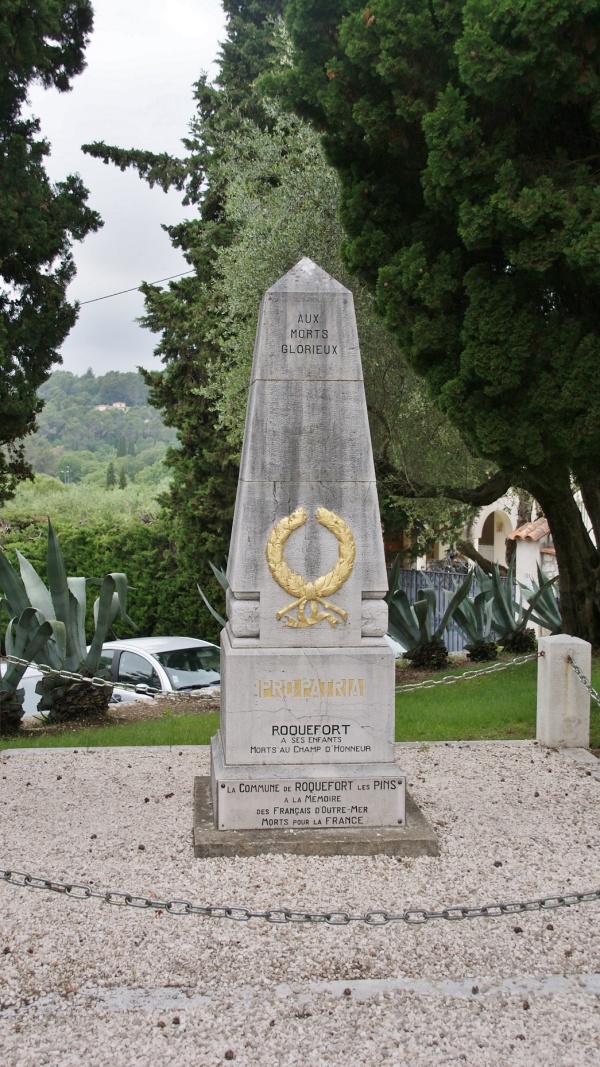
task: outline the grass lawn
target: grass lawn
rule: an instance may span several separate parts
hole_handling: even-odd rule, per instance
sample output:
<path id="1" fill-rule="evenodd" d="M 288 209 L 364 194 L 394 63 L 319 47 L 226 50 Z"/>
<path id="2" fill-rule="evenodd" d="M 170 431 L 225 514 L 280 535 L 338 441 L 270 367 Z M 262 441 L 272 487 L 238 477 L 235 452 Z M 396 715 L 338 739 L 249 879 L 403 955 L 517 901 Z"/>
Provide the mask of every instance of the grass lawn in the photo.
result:
<path id="1" fill-rule="evenodd" d="M 3 738 L 0 742 L 0 748 L 35 748 L 48 747 L 89 748 L 98 747 L 207 745 L 219 726 L 219 713 L 173 716 L 164 715 L 154 719 L 145 719 L 138 722 L 118 724 L 52 734 L 42 734 L 38 737 L 14 738 Z"/>
<path id="2" fill-rule="evenodd" d="M 522 739 L 535 737 L 536 717 L 536 661 L 509 668 L 498 673 L 423 690 L 396 694 L 396 741 L 484 739 Z M 460 670 L 442 673 L 460 674 L 465 670 L 464 665 Z"/>
<path id="3" fill-rule="evenodd" d="M 423 690 L 396 694 L 396 741 L 412 741 L 487 739 L 525 739 L 535 737 L 537 665 L 534 661 L 493 674 Z M 206 745 L 218 728 L 219 718 L 217 713 L 172 716 L 168 714 L 141 721 L 24 738 L 0 739 L 0 748 L 64 747 L 75 748 L 148 745 Z M 600 706 L 591 702 L 590 746 L 600 749 Z M 593 661 L 592 683 L 600 691 L 600 656 Z M 455 670 L 440 672 L 439 676 L 464 673 L 463 665 Z"/>
<path id="4" fill-rule="evenodd" d="M 521 739 L 534 738 L 536 729 L 537 663 L 532 661 L 489 675 L 423 690 L 396 694 L 396 741 L 491 739 Z M 591 700 L 590 731 L 590 748 L 600 748 L 600 707 Z M 600 691 L 600 657 L 593 659 L 592 684 Z M 450 674 L 460 675 L 466 669 L 462 666 L 453 671 L 440 672 L 444 676 Z"/>

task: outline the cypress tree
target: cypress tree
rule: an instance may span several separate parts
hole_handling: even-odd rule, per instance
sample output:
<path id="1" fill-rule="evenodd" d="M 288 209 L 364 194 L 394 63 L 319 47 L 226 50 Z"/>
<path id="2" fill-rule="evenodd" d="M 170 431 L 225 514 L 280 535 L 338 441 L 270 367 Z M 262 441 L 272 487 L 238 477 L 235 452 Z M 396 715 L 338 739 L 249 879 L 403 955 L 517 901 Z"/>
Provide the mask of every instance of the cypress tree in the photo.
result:
<path id="1" fill-rule="evenodd" d="M 36 391 L 48 377 L 53 363 L 61 362 L 58 351 L 77 318 L 76 307 L 66 300 L 66 290 L 75 273 L 71 248 L 72 240 L 80 240 L 101 225 L 100 217 L 86 206 L 87 192 L 78 176 L 71 175 L 55 185 L 50 182 L 43 163 L 51 148 L 41 136 L 39 120 L 23 116 L 29 85 L 35 81 L 68 92 L 72 78 L 84 68 L 84 50 L 91 32 L 93 16 L 90 0 L 9 0 L 0 12 L 0 215 L 2 222 L 0 241 L 0 503 L 11 496 L 18 481 L 32 474 L 25 460 L 22 439 L 36 429 L 35 419 L 42 406 Z"/>
<path id="2" fill-rule="evenodd" d="M 342 0 L 316 5 L 313 0 L 285 0 L 287 22 L 298 51 L 294 67 L 278 83 L 300 113 L 316 122 L 341 181 L 346 263 L 376 290 L 380 311 L 408 359 L 473 451 L 498 471 L 475 495 L 464 490 L 461 498 L 479 504 L 514 485 L 535 496 L 549 522 L 559 563 L 562 619 L 566 630 L 600 645 L 600 269 L 598 171 L 600 152 L 600 0 L 457 0 L 453 4 L 415 0 Z M 590 537 L 572 493 L 580 489 L 596 539 Z"/>

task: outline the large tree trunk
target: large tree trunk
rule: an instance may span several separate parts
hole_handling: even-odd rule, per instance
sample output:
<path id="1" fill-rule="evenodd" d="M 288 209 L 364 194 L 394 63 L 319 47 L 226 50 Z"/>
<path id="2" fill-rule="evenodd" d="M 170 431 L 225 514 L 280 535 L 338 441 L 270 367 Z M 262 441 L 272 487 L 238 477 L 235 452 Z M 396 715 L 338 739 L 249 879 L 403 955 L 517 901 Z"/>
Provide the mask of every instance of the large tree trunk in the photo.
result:
<path id="1" fill-rule="evenodd" d="M 549 486 L 528 482 L 527 488 L 539 502 L 549 523 L 555 549 L 559 573 L 560 605 L 565 632 L 589 641 L 596 647 L 600 646 L 600 556 L 586 529 L 579 509 L 574 499 L 569 478 L 566 474 L 561 484 Z"/>

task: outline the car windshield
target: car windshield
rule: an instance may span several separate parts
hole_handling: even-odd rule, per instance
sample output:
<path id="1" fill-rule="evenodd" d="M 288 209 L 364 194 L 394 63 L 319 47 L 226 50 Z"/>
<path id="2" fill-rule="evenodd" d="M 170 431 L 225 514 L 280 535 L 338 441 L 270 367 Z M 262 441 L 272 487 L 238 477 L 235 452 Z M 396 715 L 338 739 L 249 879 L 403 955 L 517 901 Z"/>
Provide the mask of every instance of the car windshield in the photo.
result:
<path id="1" fill-rule="evenodd" d="M 176 649 L 168 652 L 154 653 L 155 657 L 165 669 L 174 690 L 190 689 L 202 687 L 220 682 L 220 653 L 218 648 L 213 646 Z"/>

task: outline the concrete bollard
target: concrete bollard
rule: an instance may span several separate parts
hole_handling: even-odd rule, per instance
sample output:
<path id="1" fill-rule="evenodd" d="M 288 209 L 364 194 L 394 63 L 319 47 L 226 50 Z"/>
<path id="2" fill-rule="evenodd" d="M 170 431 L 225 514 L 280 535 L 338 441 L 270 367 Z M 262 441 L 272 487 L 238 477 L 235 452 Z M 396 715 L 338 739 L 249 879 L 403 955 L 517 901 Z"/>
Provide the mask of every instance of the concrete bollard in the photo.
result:
<path id="1" fill-rule="evenodd" d="M 540 638 L 539 645 L 536 738 L 542 745 L 556 748 L 589 748 L 590 694 L 570 666 L 569 657 L 575 662 L 587 679 L 591 679 L 591 647 L 590 642 L 565 634 Z"/>

